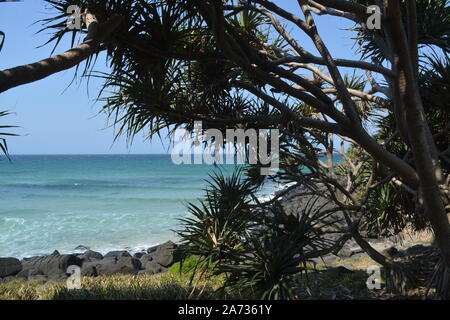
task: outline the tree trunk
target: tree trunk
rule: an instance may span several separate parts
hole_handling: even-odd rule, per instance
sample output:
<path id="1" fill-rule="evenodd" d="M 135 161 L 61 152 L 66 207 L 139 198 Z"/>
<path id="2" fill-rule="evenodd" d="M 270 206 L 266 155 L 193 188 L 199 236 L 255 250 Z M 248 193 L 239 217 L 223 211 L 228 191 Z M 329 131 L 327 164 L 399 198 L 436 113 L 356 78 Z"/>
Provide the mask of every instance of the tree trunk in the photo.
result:
<path id="1" fill-rule="evenodd" d="M 441 194 L 439 187 L 442 177 L 439 161 L 437 153 L 425 115 L 413 67 L 412 59 L 403 25 L 401 21 L 401 14 L 398 0 L 386 0 L 389 25 L 394 41 L 394 61 L 399 71 L 399 75 L 398 82 L 401 96 L 405 106 L 405 112 L 408 125 L 408 133 L 416 167 L 420 182 L 419 187 L 424 209 L 429 219 L 440 249 L 447 267 L 450 267 L 450 225 L 447 216 L 444 204 L 444 200 Z"/>

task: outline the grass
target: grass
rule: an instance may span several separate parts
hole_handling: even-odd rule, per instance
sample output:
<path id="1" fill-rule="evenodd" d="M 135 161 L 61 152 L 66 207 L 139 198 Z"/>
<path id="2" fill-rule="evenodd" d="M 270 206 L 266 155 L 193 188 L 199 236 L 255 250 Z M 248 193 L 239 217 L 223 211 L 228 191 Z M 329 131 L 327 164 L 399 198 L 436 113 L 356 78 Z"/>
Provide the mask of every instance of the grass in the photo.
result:
<path id="1" fill-rule="evenodd" d="M 253 299 L 257 296 L 253 293 L 248 291 L 238 293 L 233 296 L 225 296 L 216 289 L 221 288 L 224 282 L 224 276 L 203 275 L 199 280 L 198 276 L 191 284 L 192 272 L 197 261 L 196 257 L 190 257 L 184 261 L 180 272 L 180 263 L 175 264 L 165 273 L 153 275 L 116 275 L 93 278 L 89 277 L 82 278 L 82 290 L 68 290 L 65 282 L 52 282 L 46 283 L 42 279 L 30 281 L 18 280 L 5 284 L 0 284 L 0 300 L 175 300 L 198 299 Z M 297 290 L 299 299 L 374 299 L 374 292 L 370 292 L 366 286 L 367 274 L 364 269 L 370 262 L 363 258 L 353 262 L 352 272 L 344 272 L 337 267 L 327 268 L 321 265 L 308 265 L 316 270 L 308 272 L 307 276 L 298 276 Z"/>
<path id="2" fill-rule="evenodd" d="M 255 299 L 255 294 L 247 290 L 231 296 L 225 296 L 217 290 L 222 287 L 225 277 L 219 276 L 203 275 L 201 279 L 196 278 L 191 284 L 192 266 L 196 259 L 188 260 L 183 265 L 181 274 L 179 263 L 172 266 L 167 273 L 152 275 L 117 275 L 97 277 L 82 277 L 82 289 L 76 290 L 68 290 L 65 282 L 46 282 L 41 279 L 30 281 L 18 280 L 4 284 L 0 284 L 0 300 L 172 300 L 205 299 Z M 365 283 L 368 275 L 362 271 L 354 271 L 348 274 L 339 274 L 335 268 L 326 269 L 316 265 L 316 270 L 308 273 L 308 277 L 302 276 L 298 278 L 298 298 L 303 299 L 366 299 L 369 295 Z"/>
<path id="3" fill-rule="evenodd" d="M 41 280 L 27 281 L 19 280 L 4 284 L 0 284 L 0 300 L 173 300 L 196 299 L 217 299 L 221 298 L 216 291 L 223 284 L 223 279 L 218 277 L 209 277 L 190 284 L 190 277 L 186 275 L 177 275 L 169 273 L 153 275 L 116 275 L 104 277 L 91 278 L 87 277 L 82 278 L 82 289 L 76 290 L 68 290 L 65 282 L 52 282 L 46 283 Z"/>
<path id="4" fill-rule="evenodd" d="M 367 299 L 373 299 L 373 293 L 367 289 L 366 282 L 368 277 L 367 273 L 361 270 L 353 270 L 349 273 L 342 273 L 340 268 L 331 268 L 329 269 L 320 269 L 308 273 L 307 276 L 302 276 L 299 280 L 299 299 L 316 299 L 333 300 L 337 299 L 342 300 Z"/>

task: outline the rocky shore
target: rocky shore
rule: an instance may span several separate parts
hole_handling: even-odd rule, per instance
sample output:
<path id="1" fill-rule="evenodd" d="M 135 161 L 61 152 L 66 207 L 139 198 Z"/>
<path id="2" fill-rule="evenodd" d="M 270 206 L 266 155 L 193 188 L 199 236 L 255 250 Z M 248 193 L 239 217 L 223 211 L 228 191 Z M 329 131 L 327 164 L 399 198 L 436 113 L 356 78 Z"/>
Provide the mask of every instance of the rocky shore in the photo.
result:
<path id="1" fill-rule="evenodd" d="M 16 258 L 0 258 L 0 283 L 5 283 L 21 279 L 25 280 L 44 279 L 48 281 L 65 281 L 70 275 L 68 272 L 68 266 L 76 266 L 80 267 L 81 275 L 90 277 L 105 276 L 116 274 L 155 274 L 167 271 L 168 268 L 180 260 L 175 251 L 177 245 L 169 241 L 160 245 L 148 248 L 147 250 L 131 254 L 127 251 L 111 251 L 104 255 L 98 252 L 87 250 L 83 253 L 65 254 L 60 254 L 57 250 L 49 255 L 26 258 L 20 260 Z"/>
<path id="2" fill-rule="evenodd" d="M 80 266 L 81 275 L 90 277 L 105 276 L 116 274 L 155 274 L 167 271 L 169 267 L 180 260 L 175 251 L 176 245 L 171 240 L 160 245 L 151 247 L 145 250 L 134 253 L 124 250 L 107 252 L 104 256 L 98 252 L 93 251 L 86 247 L 80 246 L 73 250 L 77 251 L 84 250 L 84 253 L 62 254 L 56 251 L 49 255 L 26 258 L 20 260 L 16 258 L 0 258 L 0 283 L 5 283 L 19 279 L 27 280 L 42 279 L 49 281 L 64 281 L 71 275 L 67 273 L 69 266 Z M 411 250 L 417 248 L 428 248 L 432 241 L 431 233 L 406 233 L 389 239 L 368 239 L 369 243 L 377 250 L 392 258 L 400 251 Z M 369 260 L 369 263 L 373 264 L 368 257 L 351 238 L 337 254 L 329 254 L 313 260 L 317 263 L 331 266 L 338 263 L 350 268 L 357 267 L 355 263 L 360 264 L 360 260 Z M 280 201 L 286 212 L 292 214 L 310 206 L 327 210 L 333 206 L 324 199 L 311 195 L 304 195 L 304 189 L 298 188 L 283 195 Z M 338 211 L 332 218 L 335 225 L 345 233 L 346 226 L 343 218 Z M 338 232 L 327 234 L 328 240 L 335 240 L 343 234 Z"/>
<path id="3" fill-rule="evenodd" d="M 372 247 L 390 258 L 400 258 L 403 256 L 411 256 L 411 252 L 419 252 L 428 250 L 433 241 L 433 237 L 431 233 L 426 231 L 419 232 L 415 232 L 411 230 L 406 230 L 396 236 L 385 238 L 377 238 L 372 236 L 364 230 L 360 230 L 361 233 Z M 285 194 L 280 198 L 280 202 L 287 214 L 294 214 L 302 211 L 306 208 L 312 208 L 312 213 L 316 210 L 325 211 L 336 207 L 326 199 L 322 197 L 316 196 L 326 191 L 324 186 L 317 184 L 316 194 L 305 195 L 306 189 L 299 187 L 292 190 Z M 313 260 L 318 264 L 322 264 L 326 266 L 331 266 L 338 263 L 350 268 L 354 268 L 355 264 L 359 264 L 361 260 L 365 260 L 370 264 L 375 264 L 353 239 L 349 239 L 337 254 L 331 253 Z M 328 240 L 335 241 L 343 235 L 347 231 L 347 226 L 343 214 L 338 211 L 327 219 L 328 223 L 334 222 L 330 230 L 323 229 L 325 232 L 333 230 L 325 236 Z M 274 194 L 279 194 L 283 189 Z"/>

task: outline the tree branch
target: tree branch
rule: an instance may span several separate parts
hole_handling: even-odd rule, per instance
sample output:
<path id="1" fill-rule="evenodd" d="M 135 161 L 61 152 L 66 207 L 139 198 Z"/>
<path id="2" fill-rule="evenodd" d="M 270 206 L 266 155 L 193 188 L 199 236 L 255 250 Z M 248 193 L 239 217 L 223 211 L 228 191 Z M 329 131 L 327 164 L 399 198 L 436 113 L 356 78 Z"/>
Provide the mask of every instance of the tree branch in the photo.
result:
<path id="1" fill-rule="evenodd" d="M 72 68 L 80 63 L 96 52 L 99 46 L 121 23 L 123 19 L 122 16 L 114 15 L 107 21 L 101 24 L 98 23 L 94 16 L 90 15 L 93 21 L 88 25 L 88 35 L 83 43 L 63 53 L 40 61 L 35 63 L 20 66 L 10 69 L 0 71 L 0 93 L 15 87 L 40 80 L 58 72 Z"/>

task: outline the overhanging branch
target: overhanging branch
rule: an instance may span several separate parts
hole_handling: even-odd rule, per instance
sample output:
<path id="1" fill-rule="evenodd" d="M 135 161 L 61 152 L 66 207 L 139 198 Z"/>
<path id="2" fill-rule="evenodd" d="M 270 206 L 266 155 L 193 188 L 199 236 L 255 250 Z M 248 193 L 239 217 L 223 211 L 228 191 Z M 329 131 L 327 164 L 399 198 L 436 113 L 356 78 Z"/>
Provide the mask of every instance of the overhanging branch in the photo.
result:
<path id="1" fill-rule="evenodd" d="M 37 81 L 59 72 L 72 68 L 80 63 L 96 52 L 99 46 L 120 24 L 123 18 L 117 15 L 113 15 L 110 19 L 105 22 L 100 24 L 95 20 L 88 25 L 88 35 L 83 43 L 61 54 L 30 64 L 28 64 L 5 70 L 0 71 L 0 93 L 4 92 L 12 88 L 25 84 Z"/>

